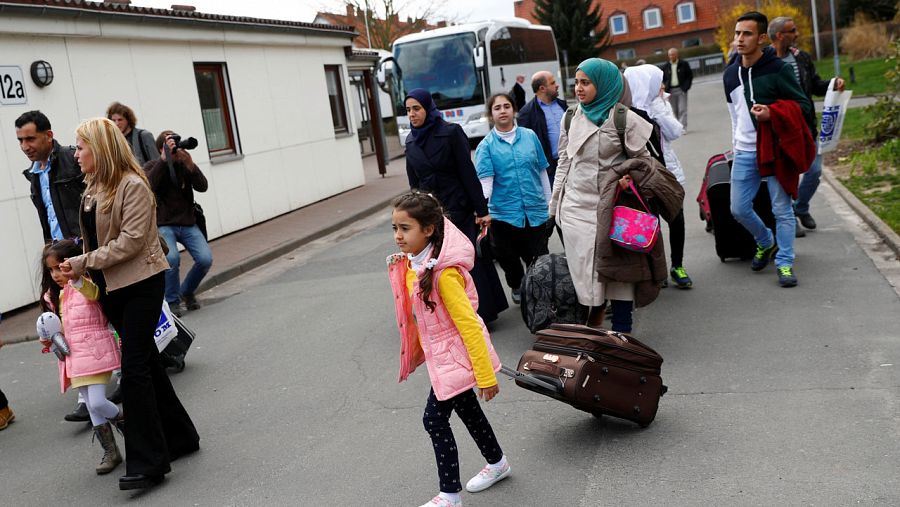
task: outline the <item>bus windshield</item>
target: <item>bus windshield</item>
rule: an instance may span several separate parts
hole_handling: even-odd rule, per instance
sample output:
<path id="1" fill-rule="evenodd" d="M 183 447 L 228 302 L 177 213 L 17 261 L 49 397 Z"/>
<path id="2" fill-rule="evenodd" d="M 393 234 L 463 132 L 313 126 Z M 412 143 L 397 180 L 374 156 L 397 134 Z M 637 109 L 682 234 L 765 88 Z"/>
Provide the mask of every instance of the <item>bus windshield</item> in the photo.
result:
<path id="1" fill-rule="evenodd" d="M 473 49 L 477 43 L 475 33 L 461 33 L 454 35 L 439 37 L 396 45 L 394 49 L 394 57 L 402 73 L 402 89 L 397 98 L 398 115 L 406 115 L 405 106 L 402 102 L 407 91 L 417 88 L 423 88 L 429 91 L 438 109 L 442 110 L 480 104 L 484 104 L 484 97 L 481 73 L 475 69 L 473 57 Z"/>

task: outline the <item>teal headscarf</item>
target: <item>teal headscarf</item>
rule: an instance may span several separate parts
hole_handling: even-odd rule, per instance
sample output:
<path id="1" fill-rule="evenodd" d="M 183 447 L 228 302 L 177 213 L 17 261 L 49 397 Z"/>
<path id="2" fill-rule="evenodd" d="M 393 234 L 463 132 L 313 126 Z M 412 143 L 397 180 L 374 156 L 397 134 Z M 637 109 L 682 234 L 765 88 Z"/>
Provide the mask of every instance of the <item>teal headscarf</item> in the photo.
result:
<path id="1" fill-rule="evenodd" d="M 587 118 L 596 125 L 600 125 L 607 119 L 609 112 L 619 100 L 623 91 L 623 78 L 616 65 L 609 61 L 599 58 L 589 58 L 581 63 L 576 69 L 584 72 L 594 85 L 597 91 L 597 95 L 593 101 L 587 104 L 581 104 L 580 107 Z"/>

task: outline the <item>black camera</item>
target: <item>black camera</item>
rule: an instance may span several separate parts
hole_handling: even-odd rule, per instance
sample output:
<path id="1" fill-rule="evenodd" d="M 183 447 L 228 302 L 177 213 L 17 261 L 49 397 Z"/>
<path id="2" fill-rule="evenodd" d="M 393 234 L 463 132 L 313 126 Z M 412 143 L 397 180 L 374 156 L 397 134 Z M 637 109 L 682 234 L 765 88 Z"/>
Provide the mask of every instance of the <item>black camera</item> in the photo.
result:
<path id="1" fill-rule="evenodd" d="M 182 140 L 181 136 L 173 133 L 168 136 L 170 138 L 175 142 L 175 146 L 172 150 L 172 153 L 174 153 L 179 149 L 183 149 L 190 150 L 195 149 L 198 145 L 198 141 L 192 137 Z"/>

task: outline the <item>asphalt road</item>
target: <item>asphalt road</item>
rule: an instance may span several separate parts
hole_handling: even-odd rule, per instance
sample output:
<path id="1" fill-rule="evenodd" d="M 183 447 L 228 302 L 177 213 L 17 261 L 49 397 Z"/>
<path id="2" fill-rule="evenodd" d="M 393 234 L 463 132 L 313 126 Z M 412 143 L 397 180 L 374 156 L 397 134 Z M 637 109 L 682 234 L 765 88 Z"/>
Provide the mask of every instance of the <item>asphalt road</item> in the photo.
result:
<path id="1" fill-rule="evenodd" d="M 820 226 L 796 243 L 798 288 L 779 289 L 773 268 L 753 274 L 746 263 L 721 263 L 714 254 L 712 237 L 703 230 L 694 201 L 707 157 L 729 146 L 730 127 L 720 82 L 699 83 L 690 93 L 689 134 L 675 145 L 688 175 L 686 267 L 696 283 L 691 291 L 665 289 L 656 303 L 637 312 L 635 334 L 663 354 L 663 381 L 670 387 L 650 428 L 608 418 L 599 419 L 519 388 L 502 378 L 500 395 L 484 407 L 512 464 L 513 476 L 488 491 L 462 495 L 466 506 L 522 505 L 899 505 L 900 497 L 900 299 L 854 239 L 848 222 L 820 195 L 812 208 Z M 426 502 L 437 490 L 431 445 L 420 423 L 429 384 L 424 370 L 398 385 L 398 339 L 383 258 L 394 250 L 386 211 L 204 294 L 208 305 L 185 319 L 199 333 L 185 371 L 171 378 L 201 434 L 202 451 L 175 463 L 164 486 L 142 493 L 118 492 L 116 482 L 124 467 L 103 478 L 92 472 L 102 452 L 85 425 L 62 422 L 75 397 L 59 395 L 54 359 L 39 354 L 35 342 L 0 349 L 0 383 L 18 417 L 0 436 L 0 505 L 195 505 L 414 506 Z M 513 365 L 532 341 L 514 307 L 493 326 L 493 339 L 502 360 Z M 484 463 L 456 418 L 463 480 L 476 473 Z"/>

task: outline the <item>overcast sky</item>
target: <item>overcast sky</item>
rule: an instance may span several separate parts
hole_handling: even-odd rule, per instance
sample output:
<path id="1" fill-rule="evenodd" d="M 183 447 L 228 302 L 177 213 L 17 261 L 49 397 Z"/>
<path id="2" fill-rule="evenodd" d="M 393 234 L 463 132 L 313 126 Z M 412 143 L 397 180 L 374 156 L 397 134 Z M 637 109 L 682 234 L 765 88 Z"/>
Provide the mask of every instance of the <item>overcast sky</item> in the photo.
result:
<path id="1" fill-rule="evenodd" d="M 344 12 L 344 2 L 340 0 L 132 0 L 132 6 L 168 8 L 173 4 L 185 4 L 195 6 L 199 12 L 309 22 L 313 20 L 317 11 Z M 453 0 L 445 1 L 437 0 L 435 4 L 444 4 L 439 13 L 441 17 L 461 21 L 477 21 L 490 18 L 501 17 L 506 18 L 514 16 L 513 0 Z M 418 14 L 414 6 L 425 2 L 421 0 L 398 0 L 395 5 L 410 5 L 412 10 L 400 12 L 402 16 Z M 379 5 L 379 0 L 373 0 L 372 5 Z"/>

